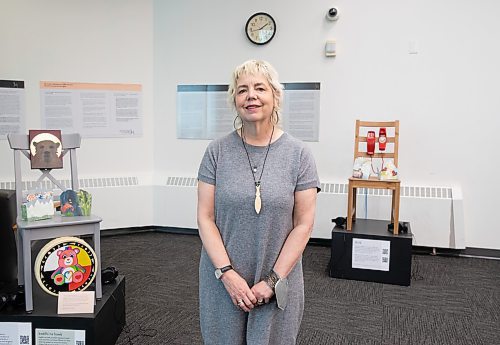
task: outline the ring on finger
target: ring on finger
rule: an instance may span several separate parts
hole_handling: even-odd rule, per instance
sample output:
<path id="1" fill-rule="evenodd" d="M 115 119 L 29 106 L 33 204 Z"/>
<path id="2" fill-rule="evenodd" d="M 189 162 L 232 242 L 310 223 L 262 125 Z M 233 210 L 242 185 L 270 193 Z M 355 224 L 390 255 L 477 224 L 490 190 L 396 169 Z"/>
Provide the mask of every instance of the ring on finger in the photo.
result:
<path id="1" fill-rule="evenodd" d="M 243 300 L 239 299 L 238 301 L 237 299 L 237 305 L 239 306 L 243 304 Z"/>
<path id="2" fill-rule="evenodd" d="M 263 299 L 259 299 L 257 302 L 258 305 L 260 305 L 264 304 L 264 300 Z"/>

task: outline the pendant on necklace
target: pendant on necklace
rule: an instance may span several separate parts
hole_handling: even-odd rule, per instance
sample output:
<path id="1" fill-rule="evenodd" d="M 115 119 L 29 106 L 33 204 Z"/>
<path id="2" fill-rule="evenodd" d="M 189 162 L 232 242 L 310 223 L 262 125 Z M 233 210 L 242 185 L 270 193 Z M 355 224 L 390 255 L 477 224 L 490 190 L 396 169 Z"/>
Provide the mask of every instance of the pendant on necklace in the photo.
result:
<path id="1" fill-rule="evenodd" d="M 257 214 L 260 214 L 262 203 L 260 195 L 260 182 L 256 182 L 255 184 L 256 188 L 255 199 L 255 210 Z"/>
<path id="2" fill-rule="evenodd" d="M 253 172 L 256 173 L 257 172 L 257 168 L 255 165 L 253 168 Z"/>

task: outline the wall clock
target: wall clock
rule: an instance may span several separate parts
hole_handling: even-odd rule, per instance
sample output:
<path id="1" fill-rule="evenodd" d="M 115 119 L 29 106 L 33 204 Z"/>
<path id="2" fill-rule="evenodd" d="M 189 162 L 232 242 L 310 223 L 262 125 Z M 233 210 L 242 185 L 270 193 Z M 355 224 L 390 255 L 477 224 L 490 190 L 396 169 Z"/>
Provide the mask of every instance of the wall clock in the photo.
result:
<path id="1" fill-rule="evenodd" d="M 272 16 L 267 13 L 259 12 L 254 14 L 250 17 L 246 23 L 245 28 L 246 34 L 249 40 L 253 43 L 258 45 L 262 45 L 270 42 L 273 38 L 276 32 L 276 24 Z"/>

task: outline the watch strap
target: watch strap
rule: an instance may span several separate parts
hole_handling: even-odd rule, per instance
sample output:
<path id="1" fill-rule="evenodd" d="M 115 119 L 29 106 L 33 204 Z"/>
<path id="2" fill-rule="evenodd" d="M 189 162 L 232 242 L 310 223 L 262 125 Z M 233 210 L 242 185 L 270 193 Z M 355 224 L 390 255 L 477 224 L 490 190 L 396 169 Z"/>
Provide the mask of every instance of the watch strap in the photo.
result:
<path id="1" fill-rule="evenodd" d="M 226 272 L 233 269 L 232 265 L 228 265 L 221 268 L 217 268 L 215 271 L 215 275 L 217 279 L 221 279 L 222 275 Z"/>
<path id="2" fill-rule="evenodd" d="M 232 265 L 228 265 L 226 266 L 225 266 L 221 268 L 220 269 L 221 273 L 224 273 L 228 271 L 233 269 Z"/>

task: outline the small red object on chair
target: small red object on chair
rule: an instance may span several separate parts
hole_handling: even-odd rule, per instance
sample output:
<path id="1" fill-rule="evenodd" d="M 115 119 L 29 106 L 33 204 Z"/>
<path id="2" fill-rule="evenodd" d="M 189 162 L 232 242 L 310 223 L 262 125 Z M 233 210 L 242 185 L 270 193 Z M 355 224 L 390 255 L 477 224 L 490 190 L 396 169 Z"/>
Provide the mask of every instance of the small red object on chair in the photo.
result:
<path id="1" fill-rule="evenodd" d="M 385 151 L 386 147 L 387 140 L 386 129 L 387 128 L 380 128 L 379 133 L 379 140 L 378 138 L 379 146 L 379 150 L 381 151 Z"/>
<path id="2" fill-rule="evenodd" d="M 367 136 L 367 154 L 369 155 L 373 155 L 375 151 L 375 142 L 376 140 L 374 131 L 368 131 Z"/>

